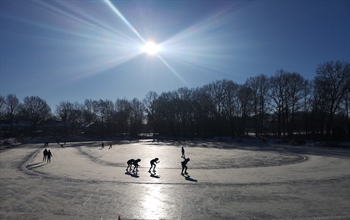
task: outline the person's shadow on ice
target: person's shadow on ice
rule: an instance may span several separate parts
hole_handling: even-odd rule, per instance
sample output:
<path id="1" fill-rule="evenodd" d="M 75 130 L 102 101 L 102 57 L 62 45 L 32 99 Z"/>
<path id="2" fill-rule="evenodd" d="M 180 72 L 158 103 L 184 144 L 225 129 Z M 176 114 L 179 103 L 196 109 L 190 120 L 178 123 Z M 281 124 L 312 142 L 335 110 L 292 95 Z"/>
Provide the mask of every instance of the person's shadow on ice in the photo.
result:
<path id="1" fill-rule="evenodd" d="M 29 164 L 25 167 L 30 170 L 33 169 L 43 166 L 47 165 L 48 164 L 43 162 L 39 162 L 37 163 Z"/>
<path id="2" fill-rule="evenodd" d="M 185 177 L 185 179 L 188 181 L 197 182 L 199 181 L 188 176 Z"/>

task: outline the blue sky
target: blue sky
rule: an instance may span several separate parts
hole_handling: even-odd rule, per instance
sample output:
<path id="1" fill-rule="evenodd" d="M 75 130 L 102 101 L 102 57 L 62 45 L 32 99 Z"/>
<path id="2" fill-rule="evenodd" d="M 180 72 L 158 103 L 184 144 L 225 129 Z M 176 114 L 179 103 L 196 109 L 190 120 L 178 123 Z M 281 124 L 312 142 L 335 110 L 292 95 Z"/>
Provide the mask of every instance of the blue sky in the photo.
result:
<path id="1" fill-rule="evenodd" d="M 314 79 L 316 66 L 330 60 L 350 61 L 350 0 L 320 0 L 278 1 L 272 0 L 244 1 L 184 0 L 180 1 L 112 0 L 74 0 L 47 1 L 1 0 L 0 5 L 0 95 L 16 94 L 20 100 L 27 96 L 38 96 L 46 101 L 53 109 L 62 101 L 66 101 L 83 103 L 85 99 L 107 99 L 114 102 L 117 98 L 138 99 L 142 100 L 150 90 L 159 93 L 172 91 L 182 87 L 197 88 L 217 80 L 228 79 L 243 85 L 247 78 L 256 76 L 262 73 L 270 76 L 280 69 L 301 74 L 307 79 Z M 161 48 L 158 54 L 151 56 L 141 51 L 142 46 L 150 40 L 160 44 Z"/>

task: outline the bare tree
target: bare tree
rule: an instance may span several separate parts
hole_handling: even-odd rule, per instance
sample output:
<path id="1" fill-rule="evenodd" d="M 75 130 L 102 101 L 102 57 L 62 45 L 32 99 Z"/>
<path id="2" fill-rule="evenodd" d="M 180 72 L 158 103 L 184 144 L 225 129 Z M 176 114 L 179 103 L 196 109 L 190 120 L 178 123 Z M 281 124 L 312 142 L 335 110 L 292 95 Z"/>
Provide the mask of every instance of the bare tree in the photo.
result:
<path id="1" fill-rule="evenodd" d="M 157 117 L 155 127 L 155 132 L 160 134 L 164 134 L 173 135 L 176 133 L 176 122 L 177 124 L 176 115 L 176 110 L 177 108 L 175 100 L 176 98 L 176 93 L 174 92 L 165 92 L 161 93 L 156 102 L 156 115 Z"/>
<path id="2" fill-rule="evenodd" d="M 13 134 L 13 126 L 14 120 L 16 116 L 20 109 L 20 102 L 18 98 L 13 94 L 8 94 L 6 100 L 6 109 L 7 107 L 6 115 L 7 117 L 10 121 L 10 132 L 12 136 Z"/>
<path id="3" fill-rule="evenodd" d="M 253 92 L 251 88 L 249 88 L 245 83 L 244 85 L 240 87 L 238 92 L 239 108 L 239 115 L 241 119 L 240 128 L 240 133 L 243 134 L 245 133 L 247 120 L 249 116 L 251 116 L 252 113 L 254 109 L 253 100 Z"/>
<path id="4" fill-rule="evenodd" d="M 46 102 L 46 101 L 42 99 L 37 96 L 32 96 L 28 97 L 25 97 L 24 100 L 23 104 L 21 108 L 21 113 L 23 117 L 31 123 L 32 133 L 35 135 L 37 131 L 39 125 L 49 118 L 51 117 L 51 110 L 49 106 Z"/>
<path id="5" fill-rule="evenodd" d="M 193 102 L 192 100 L 194 118 L 193 119 L 195 124 L 195 128 L 194 133 L 196 133 L 200 136 L 208 137 L 211 133 L 211 129 L 212 129 L 210 125 L 212 120 L 214 120 L 215 109 L 215 105 L 212 98 L 210 94 L 210 91 L 208 86 L 203 86 L 202 88 L 196 89 L 193 93 Z"/>
<path id="6" fill-rule="evenodd" d="M 288 84 L 287 104 L 286 108 L 288 113 L 288 129 L 289 127 L 288 132 L 291 137 L 294 134 L 295 116 L 297 112 L 299 112 L 302 108 L 303 103 L 302 100 L 305 86 L 307 82 L 299 73 L 295 72 L 292 73 L 289 73 L 287 78 L 288 78 L 289 83 Z"/>
<path id="7" fill-rule="evenodd" d="M 107 134 L 110 135 L 112 132 L 113 128 L 112 128 L 114 112 L 114 106 L 112 101 L 108 100 L 101 100 L 101 98 L 98 102 L 98 117 L 101 127 L 101 135 L 104 136 Z"/>
<path id="8" fill-rule="evenodd" d="M 134 98 L 130 103 L 131 108 L 130 117 L 130 134 L 134 136 L 137 136 L 140 132 L 141 134 L 143 123 L 145 118 L 144 115 L 145 109 L 143 103 L 136 98 Z"/>
<path id="9" fill-rule="evenodd" d="M 215 118 L 212 122 L 211 128 L 212 126 L 212 131 L 215 136 L 225 135 L 226 125 L 227 125 L 225 115 L 225 89 L 223 86 L 223 82 L 219 80 L 209 84 L 207 88 L 215 106 L 214 116 Z"/>
<path id="10" fill-rule="evenodd" d="M 90 99 L 86 99 L 84 102 L 83 113 L 83 120 L 86 126 L 90 125 L 95 122 L 96 122 L 97 114 L 96 116 L 98 109 L 97 102 Z"/>
<path id="11" fill-rule="evenodd" d="M 279 137 L 283 132 L 283 136 L 287 135 L 286 134 L 287 120 L 288 111 L 287 113 L 288 106 L 287 102 L 288 86 L 289 81 L 288 80 L 288 74 L 289 73 L 282 69 L 276 72 L 275 75 L 270 78 L 270 83 L 271 87 L 270 90 L 271 106 L 274 111 L 277 115 L 277 130 Z"/>
<path id="12" fill-rule="evenodd" d="M 292 73 L 282 70 L 278 70 L 274 76 L 270 78 L 271 85 L 270 92 L 270 96 L 272 101 L 271 105 L 277 113 L 278 123 L 278 134 L 281 135 L 281 131 L 283 131 L 283 137 L 288 133 L 289 136 L 292 136 L 294 132 L 294 121 L 296 112 L 300 109 L 302 105 L 301 101 L 306 81 L 303 78 L 299 73 Z"/>
<path id="13" fill-rule="evenodd" d="M 72 136 L 76 133 L 77 129 L 82 122 L 82 105 L 81 105 L 77 102 L 73 103 L 69 102 L 60 102 L 60 103 L 56 108 L 56 113 L 64 124 L 65 126 L 65 137 Z"/>
<path id="14" fill-rule="evenodd" d="M 123 98 L 125 99 L 117 99 L 115 103 L 115 112 L 116 110 L 115 116 L 115 120 L 117 125 L 116 129 L 117 133 L 121 134 L 125 133 L 125 134 L 129 132 L 130 126 L 130 116 L 132 108 L 130 103 L 127 99 Z"/>
<path id="15" fill-rule="evenodd" d="M 350 104 L 350 89 L 349 87 L 345 96 L 344 105 L 344 109 L 346 118 L 345 122 L 346 121 L 345 129 L 347 133 L 348 140 L 350 140 L 350 120 L 349 118 L 350 114 L 349 116 Z"/>
<path id="16" fill-rule="evenodd" d="M 177 129 L 176 133 L 182 136 L 186 136 L 190 135 L 191 132 L 192 134 L 193 123 L 193 119 L 192 121 L 193 116 L 192 101 L 192 90 L 191 90 L 186 87 L 183 87 L 178 89 L 175 93 L 175 97 L 174 101 L 176 110 L 175 115 L 176 113 L 176 124 Z"/>
<path id="17" fill-rule="evenodd" d="M 338 109 L 339 105 L 344 98 L 348 91 L 350 86 L 350 64 L 345 62 L 338 61 L 334 62 L 330 61 L 322 64 L 318 66 L 316 70 L 315 85 L 315 92 L 323 105 L 327 115 L 326 122 L 326 132 L 329 136 L 331 133 L 332 125 L 334 116 Z"/>
<path id="18" fill-rule="evenodd" d="M 2 129 L 1 125 L 2 125 L 1 121 L 5 118 L 6 110 L 6 104 L 5 99 L 1 94 L 0 97 L 0 131 L 2 136 Z"/>
<path id="19" fill-rule="evenodd" d="M 156 92 L 152 91 L 151 91 L 147 93 L 145 98 L 144 98 L 143 102 L 145 109 L 147 120 L 147 125 L 148 125 L 151 132 L 154 132 L 154 128 L 153 127 L 155 123 L 156 117 L 156 101 L 158 97 L 158 95 Z"/>
<path id="20" fill-rule="evenodd" d="M 267 76 L 263 74 L 261 74 L 255 77 L 251 77 L 247 79 L 246 83 L 252 91 L 253 93 L 254 119 L 255 117 L 255 130 L 256 136 L 258 136 L 263 133 L 264 129 L 265 115 L 267 110 L 266 107 L 269 97 L 268 98 L 268 93 L 270 86 L 270 82 Z"/>
<path id="21" fill-rule="evenodd" d="M 0 120 L 3 120 L 5 116 L 6 112 L 6 102 L 5 98 L 1 95 L 0 96 Z"/>
<path id="22" fill-rule="evenodd" d="M 239 85 L 236 83 L 230 80 L 223 80 L 222 83 L 224 93 L 223 95 L 224 99 L 223 103 L 224 109 L 224 117 L 227 121 L 228 123 L 229 131 L 227 134 L 231 136 L 233 136 L 238 133 L 238 123 L 237 119 L 239 115 L 239 101 L 238 97 Z"/>
<path id="23" fill-rule="evenodd" d="M 303 129 L 301 129 L 305 132 L 306 136 L 309 132 L 310 128 L 310 118 L 309 116 L 312 108 L 312 104 L 313 82 L 311 81 L 306 80 L 303 86 L 302 91 L 302 97 L 301 99 L 303 103 L 302 107 L 303 117 L 302 122 L 303 120 Z"/>

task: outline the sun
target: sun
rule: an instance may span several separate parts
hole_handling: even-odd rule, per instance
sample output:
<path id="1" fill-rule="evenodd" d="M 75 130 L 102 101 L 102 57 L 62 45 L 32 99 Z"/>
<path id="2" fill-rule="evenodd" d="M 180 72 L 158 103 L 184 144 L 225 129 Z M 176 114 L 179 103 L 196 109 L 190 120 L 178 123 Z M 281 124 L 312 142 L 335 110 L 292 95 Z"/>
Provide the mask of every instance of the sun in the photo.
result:
<path id="1" fill-rule="evenodd" d="M 158 53 L 160 49 L 160 46 L 156 44 L 155 43 L 150 41 L 151 42 L 148 42 L 143 46 L 142 51 L 150 55 L 154 55 Z"/>

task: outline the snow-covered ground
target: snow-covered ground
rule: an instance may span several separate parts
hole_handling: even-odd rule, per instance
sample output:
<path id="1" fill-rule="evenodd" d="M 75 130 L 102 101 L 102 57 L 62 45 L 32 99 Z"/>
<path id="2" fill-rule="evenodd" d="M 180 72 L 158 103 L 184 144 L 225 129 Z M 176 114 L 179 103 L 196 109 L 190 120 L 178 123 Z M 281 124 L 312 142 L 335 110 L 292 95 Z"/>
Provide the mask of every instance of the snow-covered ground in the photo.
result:
<path id="1" fill-rule="evenodd" d="M 118 215 L 122 219 L 350 219 L 350 149 L 291 146 L 264 143 L 204 142 L 155 142 L 148 140 L 142 141 L 113 143 L 113 148 L 109 149 L 109 142 L 105 142 L 105 147 L 101 150 L 101 142 L 68 142 L 63 149 L 60 145 L 50 143 L 49 148 L 53 155 L 51 163 L 43 162 L 44 144 L 32 144 L 22 145 L 1 151 L 0 160 L 0 219 L 118 219 Z M 126 161 L 131 158 L 141 158 L 138 175 L 130 175 L 125 173 Z M 190 177 L 181 176 L 181 147 L 185 148 L 186 154 L 191 160 L 188 164 Z M 156 157 L 160 158 L 160 162 L 157 166 L 157 176 L 148 174 L 149 161 Z"/>
<path id="2" fill-rule="evenodd" d="M 3 150 L 9 148 L 14 148 L 12 147 L 17 146 L 21 144 L 16 138 L 10 138 L 6 139 L 0 139 L 0 150 Z"/>

